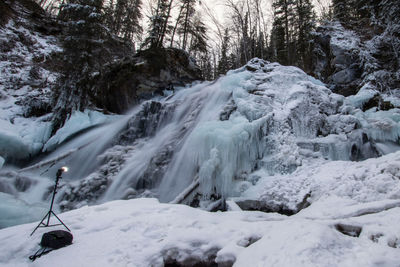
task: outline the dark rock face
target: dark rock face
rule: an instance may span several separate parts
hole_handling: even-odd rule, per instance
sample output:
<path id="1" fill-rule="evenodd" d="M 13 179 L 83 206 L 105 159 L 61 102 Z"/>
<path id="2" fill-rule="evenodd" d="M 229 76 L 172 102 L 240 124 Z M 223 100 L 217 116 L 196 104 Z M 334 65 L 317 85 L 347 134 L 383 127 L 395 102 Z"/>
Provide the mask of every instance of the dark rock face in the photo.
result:
<path id="1" fill-rule="evenodd" d="M 186 266 L 201 267 L 215 267 L 219 266 L 223 267 L 228 266 L 232 266 L 235 262 L 231 259 L 229 259 L 221 262 L 221 261 L 217 263 L 216 261 L 217 254 L 220 249 L 219 247 L 212 247 L 206 251 L 203 256 L 202 254 L 200 258 L 199 255 L 189 255 L 185 257 L 181 257 L 182 252 L 187 254 L 187 251 L 181 251 L 177 247 L 172 247 L 161 252 L 164 254 L 163 259 L 165 267 L 182 267 Z"/>
<path id="2" fill-rule="evenodd" d="M 17 101 L 16 100 L 16 104 L 18 104 L 24 107 L 24 111 L 23 116 L 26 117 L 39 117 L 49 113 L 52 111 L 52 108 L 50 99 L 48 98 L 43 97 L 37 94 L 33 94 Z"/>
<path id="3" fill-rule="evenodd" d="M 11 16 L 12 16 L 12 10 L 9 4 L 5 1 L 0 1 L 0 11 L 1 15 L 0 18 L 0 26 L 2 26 L 6 24 Z"/>
<path id="4" fill-rule="evenodd" d="M 281 203 L 277 203 L 277 202 L 273 200 L 269 201 L 257 200 L 252 200 L 248 199 L 241 201 L 236 201 L 236 204 L 243 210 L 260 211 L 270 213 L 274 212 L 285 215 L 289 216 L 293 215 L 297 213 L 301 210 L 308 207 L 310 204 L 307 200 L 307 199 L 310 195 L 311 194 L 307 194 L 304 198 L 302 202 L 298 203 L 295 209 L 287 207 L 283 202 Z"/>
<path id="5" fill-rule="evenodd" d="M 201 79 L 201 74 L 200 70 L 185 51 L 177 49 L 169 48 L 167 49 L 156 49 L 141 51 L 132 58 L 127 58 L 121 61 L 106 66 L 94 83 L 97 93 L 94 97 L 94 102 L 97 107 L 106 109 L 111 112 L 122 113 L 134 105 L 145 99 L 149 99 L 156 95 L 163 95 L 163 90 L 173 90 L 174 86 L 180 86 Z"/>
<path id="6" fill-rule="evenodd" d="M 91 203 L 99 198 L 106 190 L 109 185 L 110 181 L 105 177 L 99 174 L 99 177 L 92 177 L 91 179 L 87 179 L 80 182 L 77 186 L 73 186 L 69 184 L 66 184 L 60 188 L 62 188 L 61 201 L 59 205 L 62 211 L 68 210 L 76 208 L 78 204 L 86 203 Z"/>
<path id="7" fill-rule="evenodd" d="M 381 96 L 380 94 L 376 94 L 375 96 L 370 99 L 363 105 L 362 109 L 364 112 L 369 109 L 375 107 L 380 110 L 388 110 L 394 108 L 393 104 L 389 101 L 384 101 Z"/>
<path id="8" fill-rule="evenodd" d="M 336 28 L 327 26 L 323 28 L 323 26 L 318 28 L 314 38 L 313 57 L 313 69 L 312 74 L 324 82 L 330 85 L 331 89 L 336 93 L 347 96 L 356 94 L 360 88 L 362 71 L 360 67 L 361 61 L 358 51 L 346 46 L 341 46 L 334 42 L 332 40 L 331 34 L 335 34 Z"/>
<path id="9" fill-rule="evenodd" d="M 385 26 L 381 25 L 366 28 L 361 25 L 342 25 L 336 20 L 318 28 L 314 36 L 313 45 L 313 54 L 312 58 L 313 66 L 312 75 L 326 83 L 334 92 L 345 96 L 354 95 L 365 85 L 374 90 L 384 93 L 395 90 L 400 87 L 399 75 L 398 46 L 400 42 L 398 33 L 399 29 L 390 25 Z M 389 102 L 385 106 L 385 108 L 390 108 Z"/>

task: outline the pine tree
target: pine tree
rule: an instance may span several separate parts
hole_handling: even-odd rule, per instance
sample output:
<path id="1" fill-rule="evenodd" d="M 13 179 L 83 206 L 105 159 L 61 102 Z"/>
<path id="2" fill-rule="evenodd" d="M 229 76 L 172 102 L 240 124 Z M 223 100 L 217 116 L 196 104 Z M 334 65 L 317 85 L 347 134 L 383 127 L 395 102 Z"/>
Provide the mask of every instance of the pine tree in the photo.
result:
<path id="1" fill-rule="evenodd" d="M 207 51 L 200 56 L 200 60 L 198 60 L 200 69 L 201 69 L 202 73 L 202 78 L 205 80 L 212 80 L 215 78 L 213 74 L 214 72 L 211 60 L 211 55 L 210 55 L 208 50 L 205 50 Z"/>
<path id="2" fill-rule="evenodd" d="M 193 55 L 196 59 L 198 53 L 207 53 L 207 38 L 208 40 L 207 33 L 207 29 L 206 25 L 202 22 L 199 16 L 195 16 L 192 23 L 193 23 L 190 32 L 189 32 L 191 37 L 189 50 L 189 54 Z"/>
<path id="3" fill-rule="evenodd" d="M 172 33 L 170 41 L 170 47 L 172 47 L 174 46 L 174 42 L 176 34 L 180 24 L 181 24 L 184 18 L 184 14 L 183 11 L 185 7 L 186 6 L 182 4 L 180 7 L 177 18 L 176 19 L 175 24 L 172 30 Z"/>
<path id="4" fill-rule="evenodd" d="M 164 41 L 165 37 L 171 29 L 170 22 L 172 3 L 173 0 L 158 0 L 156 8 L 153 15 L 149 18 L 150 20 L 150 29 L 147 37 L 144 42 L 142 46 L 143 47 L 149 46 L 150 48 L 159 47 L 164 47 Z"/>
<path id="5" fill-rule="evenodd" d="M 254 57 L 263 58 L 265 58 L 267 54 L 267 46 L 266 39 L 268 39 L 264 37 L 264 33 L 262 32 L 260 32 L 258 37 L 255 43 L 255 49 L 254 47 L 255 54 L 254 52 Z"/>
<path id="6" fill-rule="evenodd" d="M 134 35 L 138 36 L 142 33 L 143 29 L 140 25 L 140 21 L 142 17 L 141 10 L 142 1 L 140 0 L 129 0 L 128 3 L 127 7 L 127 11 L 123 20 L 121 31 L 121 34 L 123 38 L 127 40 L 131 40 L 132 39 Z"/>
<path id="7" fill-rule="evenodd" d="M 229 36 L 229 30 L 227 27 L 224 32 L 224 34 L 221 47 L 221 53 L 220 58 L 218 62 L 217 73 L 217 75 L 221 75 L 226 73 L 230 68 L 229 64 L 228 53 L 230 39 Z"/>
<path id="8" fill-rule="evenodd" d="M 271 29 L 270 45 L 271 49 L 272 57 L 271 59 L 278 62 L 282 64 L 287 64 L 288 61 L 287 56 L 287 52 L 286 47 L 287 47 L 285 35 L 285 29 L 283 25 L 283 23 L 280 18 L 275 18 L 273 24 L 272 31 Z"/>
<path id="9" fill-rule="evenodd" d="M 292 37 L 293 33 L 293 24 L 295 15 L 294 10 L 295 4 L 293 0 L 276 0 L 273 2 L 274 14 L 274 23 L 275 31 L 274 38 L 278 38 L 277 43 L 280 47 L 276 47 L 277 51 L 276 53 L 280 63 L 285 65 L 289 65 L 294 63 L 293 47 L 293 41 Z M 282 28 L 284 32 L 284 37 L 282 34 Z M 282 37 L 283 37 L 284 43 L 282 43 Z"/>
<path id="10" fill-rule="evenodd" d="M 351 13 L 352 7 L 349 1 L 347 0 L 332 0 L 333 14 L 336 19 L 343 23 L 346 23 L 350 21 L 351 19 Z"/>
<path id="11" fill-rule="evenodd" d="M 311 58 L 310 41 L 312 38 L 312 33 L 315 28 L 315 14 L 313 11 L 313 6 L 310 0 L 296 0 L 296 16 L 295 20 L 296 34 L 296 51 L 297 65 L 306 71 L 311 69 Z"/>
<path id="12" fill-rule="evenodd" d="M 142 1 L 140 0 L 116 0 L 114 5 L 114 0 L 110 0 L 109 5 L 105 9 L 105 23 L 113 33 L 127 40 L 132 40 L 134 36 L 140 37 L 140 33 L 142 33 L 142 28 L 140 24 L 140 21 L 142 17 L 141 9 Z"/>
<path id="13" fill-rule="evenodd" d="M 54 130 L 61 126 L 70 113 L 74 110 L 81 110 L 88 106 L 90 101 L 90 96 L 96 93 L 91 91 L 90 80 L 98 73 L 100 68 L 99 57 L 104 51 L 102 45 L 104 41 L 104 27 L 101 23 L 103 18 L 101 13 L 103 5 L 103 0 L 69 0 L 68 3 L 62 6 L 59 16 L 65 23 L 67 31 L 63 39 L 62 43 L 64 51 L 64 63 L 63 70 L 57 83 L 58 85 L 55 92 L 55 99 L 56 103 L 55 107 Z"/>
<path id="14" fill-rule="evenodd" d="M 196 10 L 195 9 L 196 0 L 181 0 L 182 11 L 180 15 L 181 17 L 181 21 L 178 25 L 177 32 L 182 35 L 182 38 L 181 49 L 186 50 L 190 33 L 193 32 L 194 25 L 193 18 Z"/>

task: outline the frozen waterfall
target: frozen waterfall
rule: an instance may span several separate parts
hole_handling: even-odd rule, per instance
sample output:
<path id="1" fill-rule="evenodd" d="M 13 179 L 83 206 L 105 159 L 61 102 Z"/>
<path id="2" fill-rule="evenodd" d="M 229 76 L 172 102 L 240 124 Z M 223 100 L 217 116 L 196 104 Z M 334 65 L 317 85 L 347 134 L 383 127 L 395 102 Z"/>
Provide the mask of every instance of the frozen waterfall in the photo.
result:
<path id="1" fill-rule="evenodd" d="M 177 88 L 169 97 L 157 98 L 143 103 L 125 115 L 112 117 L 103 124 L 64 140 L 62 145 L 51 143 L 57 149 L 30 168 L 9 172 L 10 180 L 22 175 L 34 181 L 23 193 L 11 188 L 8 193 L 26 201 L 42 203 L 56 170 L 63 165 L 69 166 L 71 171 L 65 175 L 57 200 L 62 209 L 71 209 L 84 205 L 112 200 L 154 196 L 165 202 L 172 201 L 194 183 L 199 184 L 192 189 L 189 195 L 182 198 L 182 202 L 189 204 L 195 199 L 204 200 L 234 197 L 239 197 L 254 187 L 263 176 L 291 173 L 299 167 L 318 160 L 361 160 L 386 154 L 399 149 L 398 140 L 400 113 L 398 109 L 387 111 L 361 111 L 352 98 L 347 98 L 333 93 L 317 80 L 295 67 L 287 67 L 253 58 L 246 66 L 230 72 L 216 81 L 199 83 L 183 88 Z M 44 180 L 46 186 L 35 187 Z M 79 119 L 75 122 L 66 125 L 79 125 Z M 64 134 L 70 132 L 64 128 Z"/>

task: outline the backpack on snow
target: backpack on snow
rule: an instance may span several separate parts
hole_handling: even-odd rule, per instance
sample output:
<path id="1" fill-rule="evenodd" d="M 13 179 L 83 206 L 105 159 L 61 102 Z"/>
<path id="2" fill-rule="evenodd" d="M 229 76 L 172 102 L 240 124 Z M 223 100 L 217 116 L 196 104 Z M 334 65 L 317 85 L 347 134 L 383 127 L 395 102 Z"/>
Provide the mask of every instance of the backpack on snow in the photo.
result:
<path id="1" fill-rule="evenodd" d="M 69 245 L 72 244 L 73 236 L 70 232 L 65 231 L 61 230 L 54 230 L 56 231 L 51 231 L 43 234 L 40 244 L 41 248 L 33 255 L 28 258 L 33 261 L 37 258 L 52 251 L 53 250 L 61 248 Z"/>

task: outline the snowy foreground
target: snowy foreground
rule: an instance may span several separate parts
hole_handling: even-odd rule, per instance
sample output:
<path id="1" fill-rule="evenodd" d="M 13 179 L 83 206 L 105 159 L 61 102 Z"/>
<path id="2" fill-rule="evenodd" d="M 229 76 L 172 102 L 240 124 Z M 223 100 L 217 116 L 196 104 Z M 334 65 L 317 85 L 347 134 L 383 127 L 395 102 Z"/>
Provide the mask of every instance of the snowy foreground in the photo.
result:
<path id="1" fill-rule="evenodd" d="M 170 264 L 178 264 L 182 266 L 193 266 L 197 264 L 218 264 L 218 266 L 248 266 L 400 266 L 400 197 L 400 151 L 375 159 L 371 159 L 361 162 L 346 162 L 340 161 L 323 163 L 319 166 L 308 170 L 300 168 L 290 175 L 272 178 L 263 184 L 272 188 L 268 192 L 279 191 L 286 200 L 295 199 L 297 192 L 310 189 L 314 192 L 310 200 L 311 205 L 292 216 L 254 211 L 242 211 L 236 206 L 231 206 L 231 211 L 212 213 L 182 205 L 162 204 L 155 199 L 140 199 L 112 201 L 98 206 L 85 207 L 61 214 L 60 218 L 70 227 L 74 236 L 73 245 L 50 253 L 31 263 L 28 259 L 38 248 L 42 233 L 54 228 L 40 229 L 30 236 L 37 223 L 16 226 L 0 230 L 0 266 L 162 266 Z"/>

